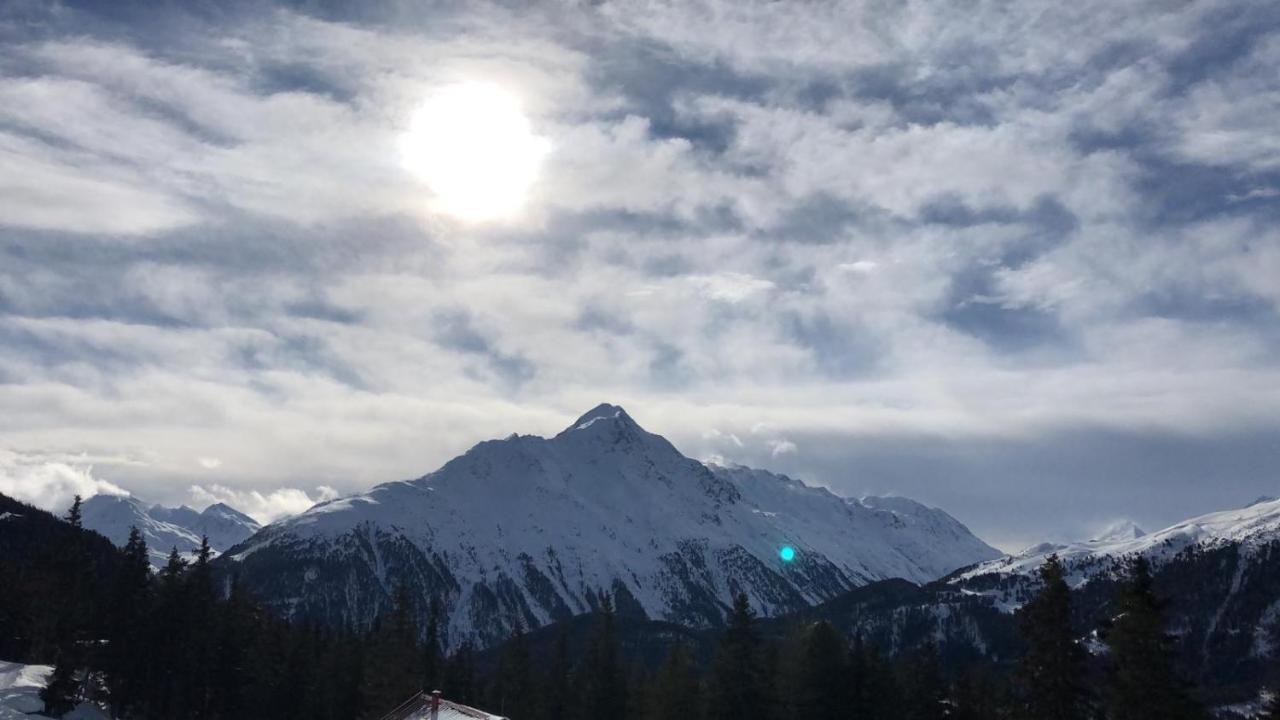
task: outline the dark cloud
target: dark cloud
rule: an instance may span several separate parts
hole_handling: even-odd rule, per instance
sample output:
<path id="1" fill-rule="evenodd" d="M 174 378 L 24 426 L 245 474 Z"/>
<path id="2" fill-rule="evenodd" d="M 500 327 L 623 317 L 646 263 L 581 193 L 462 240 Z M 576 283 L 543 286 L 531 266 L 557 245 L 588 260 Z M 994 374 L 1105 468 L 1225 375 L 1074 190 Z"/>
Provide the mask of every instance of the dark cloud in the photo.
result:
<path id="1" fill-rule="evenodd" d="M 1167 91 L 1171 94 L 1185 93 L 1190 86 L 1208 79 L 1229 73 L 1234 65 L 1251 54 L 1260 43 L 1275 36 L 1276 31 L 1280 29 L 1280 6 L 1264 0 L 1229 3 L 1219 7 L 1210 7 L 1199 20 L 1201 32 L 1169 61 L 1168 65 L 1171 81 Z"/>
<path id="2" fill-rule="evenodd" d="M 477 329 L 470 314 L 463 309 L 443 313 L 435 319 L 434 337 L 437 343 L 444 348 L 483 358 L 488 368 L 508 386 L 517 388 L 536 374 L 537 367 L 527 359 L 517 354 L 504 352 L 495 347 L 491 339 Z"/>
<path id="3" fill-rule="evenodd" d="M 626 102 L 619 112 L 636 114 L 648 119 L 652 133 L 658 138 L 681 138 L 689 141 L 702 152 L 721 153 L 733 143 L 736 129 L 732 121 L 724 118 L 716 120 L 700 117 L 691 117 L 680 111 L 679 104 L 682 99 L 705 95 L 745 98 L 757 97 L 771 88 L 772 79 L 738 71 L 724 64 L 692 62 L 653 42 L 634 40 L 599 48 L 601 52 L 588 75 L 591 82 L 600 92 L 620 94 Z"/>

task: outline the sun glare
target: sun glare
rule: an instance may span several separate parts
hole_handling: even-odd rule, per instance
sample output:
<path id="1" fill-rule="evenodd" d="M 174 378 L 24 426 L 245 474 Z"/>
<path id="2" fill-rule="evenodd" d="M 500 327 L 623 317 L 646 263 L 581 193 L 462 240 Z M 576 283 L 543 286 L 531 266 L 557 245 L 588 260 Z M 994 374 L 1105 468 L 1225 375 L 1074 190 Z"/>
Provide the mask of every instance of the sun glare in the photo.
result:
<path id="1" fill-rule="evenodd" d="M 495 86 L 482 83 L 464 83 L 446 87 L 431 95 L 415 114 L 401 145 L 404 166 L 427 184 L 433 194 L 433 209 L 467 221 L 486 221 L 510 218 L 522 208 L 531 185 L 536 181 L 543 160 L 549 149 L 547 140 L 536 135 L 517 98 Z"/>

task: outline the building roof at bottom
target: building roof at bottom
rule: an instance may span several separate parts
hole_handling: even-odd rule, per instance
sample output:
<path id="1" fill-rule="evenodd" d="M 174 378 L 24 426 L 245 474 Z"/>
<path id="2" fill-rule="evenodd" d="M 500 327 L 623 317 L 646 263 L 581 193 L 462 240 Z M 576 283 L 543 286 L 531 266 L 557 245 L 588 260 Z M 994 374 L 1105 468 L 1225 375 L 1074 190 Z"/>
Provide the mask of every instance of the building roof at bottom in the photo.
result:
<path id="1" fill-rule="evenodd" d="M 382 720 L 431 720 L 432 695 L 424 693 L 419 693 L 382 718 Z M 441 698 L 437 720 L 507 720 L 500 716 L 488 713 L 477 709 Z"/>

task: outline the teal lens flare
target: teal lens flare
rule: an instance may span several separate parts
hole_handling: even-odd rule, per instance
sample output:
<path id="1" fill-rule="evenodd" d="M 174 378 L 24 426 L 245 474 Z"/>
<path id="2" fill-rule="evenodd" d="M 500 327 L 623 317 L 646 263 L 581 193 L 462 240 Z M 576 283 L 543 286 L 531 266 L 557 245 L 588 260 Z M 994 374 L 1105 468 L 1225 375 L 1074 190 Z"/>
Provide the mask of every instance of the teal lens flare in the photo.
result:
<path id="1" fill-rule="evenodd" d="M 792 562 L 796 556 L 796 550 L 792 547 L 788 545 L 780 547 L 779 556 L 783 562 Z"/>

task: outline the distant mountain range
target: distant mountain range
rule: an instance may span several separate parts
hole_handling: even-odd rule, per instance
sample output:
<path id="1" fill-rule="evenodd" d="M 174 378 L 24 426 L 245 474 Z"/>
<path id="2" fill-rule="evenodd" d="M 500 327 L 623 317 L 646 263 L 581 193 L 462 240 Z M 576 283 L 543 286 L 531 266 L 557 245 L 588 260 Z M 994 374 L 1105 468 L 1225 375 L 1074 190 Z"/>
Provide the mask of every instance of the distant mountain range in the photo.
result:
<path id="1" fill-rule="evenodd" d="M 133 496 L 109 495 L 95 495 L 82 503 L 82 525 L 105 536 L 118 546 L 124 546 L 132 527 L 137 527 L 146 541 L 153 565 L 162 566 L 173 547 L 186 556 L 199 550 L 202 536 L 207 536 L 212 549 L 218 554 L 248 538 L 261 529 L 261 525 L 250 517 L 225 504 L 217 503 L 200 512 L 185 506 L 174 508 L 148 504 Z"/>
<path id="2" fill-rule="evenodd" d="M 1235 545 L 1247 554 L 1280 539 L 1280 499 L 1260 498 L 1248 507 L 1211 513 L 1180 522 L 1157 532 L 1147 533 L 1131 523 L 1123 523 L 1110 529 L 1097 539 L 1084 542 L 1064 544 L 1046 543 L 1034 546 L 1017 554 L 982 563 L 966 570 L 959 579 L 964 580 L 992 574 L 1001 575 L 1014 574 L 1031 575 L 1051 553 L 1058 555 L 1064 562 L 1075 584 L 1086 582 L 1095 574 L 1095 567 L 1108 565 L 1111 561 L 1140 554 L 1158 564 L 1188 549 L 1201 549 Z"/>
<path id="3" fill-rule="evenodd" d="M 448 646 L 469 642 L 485 647 L 506 638 L 517 624 L 530 629 L 591 610 L 605 591 L 612 594 L 621 614 L 703 627 L 720 624 L 734 594 L 744 592 L 762 615 L 779 615 L 829 600 L 850 589 L 890 577 L 925 583 L 956 569 L 1001 556 L 946 513 L 903 498 L 846 498 L 767 471 L 704 464 L 681 454 L 670 442 L 641 428 L 622 408 L 606 404 L 589 411 L 554 437 L 516 436 L 484 442 L 420 479 L 382 484 L 362 494 L 321 504 L 300 515 L 272 524 L 225 553 L 218 566 L 240 578 L 260 599 L 283 614 L 367 628 L 390 604 L 398 586 L 406 588 L 423 620 L 431 598 L 443 608 Z M 785 546 L 796 552 L 789 563 L 779 553 Z"/>

